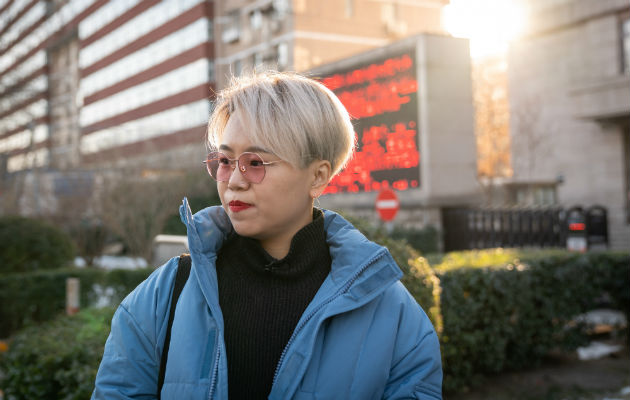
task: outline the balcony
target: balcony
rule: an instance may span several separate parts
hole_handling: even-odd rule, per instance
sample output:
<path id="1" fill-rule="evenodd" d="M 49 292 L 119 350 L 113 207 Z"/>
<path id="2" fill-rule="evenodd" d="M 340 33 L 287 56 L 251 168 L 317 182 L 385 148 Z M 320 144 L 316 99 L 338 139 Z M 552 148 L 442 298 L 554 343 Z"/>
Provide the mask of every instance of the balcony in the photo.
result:
<path id="1" fill-rule="evenodd" d="M 575 103 L 575 116 L 582 119 L 603 120 L 620 117 L 630 116 L 630 79 L 630 75 L 622 75 L 614 77 L 605 78 L 592 82 L 581 84 L 572 88 L 569 92 Z"/>

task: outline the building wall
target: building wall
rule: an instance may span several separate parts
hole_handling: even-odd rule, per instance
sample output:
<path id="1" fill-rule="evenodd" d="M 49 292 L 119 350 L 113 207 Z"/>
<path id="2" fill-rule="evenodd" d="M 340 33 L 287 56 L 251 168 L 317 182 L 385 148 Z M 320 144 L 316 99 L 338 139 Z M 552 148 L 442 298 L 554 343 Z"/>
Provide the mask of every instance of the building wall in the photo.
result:
<path id="1" fill-rule="evenodd" d="M 102 5 L 105 1 L 55 2 L 33 0 L 29 1 L 0 1 L 0 162 L 0 187 L 3 212 L 39 213 L 48 211 L 53 201 L 49 201 L 49 194 L 55 191 L 50 180 L 40 179 L 41 171 L 51 168 L 65 168 L 76 166 L 78 131 L 77 120 L 78 110 L 74 102 L 78 80 L 76 64 L 76 27 L 81 20 Z"/>
<path id="2" fill-rule="evenodd" d="M 230 76 L 250 72 L 262 68 L 271 68 L 281 70 L 293 69 L 292 55 L 294 38 L 292 33 L 293 19 L 291 12 L 289 0 L 259 0 L 253 1 L 243 0 L 229 1 L 215 1 L 215 19 L 214 32 L 216 39 L 215 47 L 217 52 L 216 67 L 217 88 L 222 88 L 226 86 Z"/>
<path id="3" fill-rule="evenodd" d="M 55 10 L 43 1 L 20 2 L 14 1 L 3 1 L 0 6 L 0 152 L 3 156 L 3 174 L 16 172 L 29 168 L 47 165 L 49 161 L 49 119 L 48 112 L 49 88 L 47 46 L 61 33 L 63 25 L 83 10 L 68 7 L 62 18 L 60 13 L 56 18 L 48 18 L 55 15 Z"/>
<path id="4" fill-rule="evenodd" d="M 80 162 L 79 142 L 80 144 L 79 107 L 76 100 L 78 93 L 80 80 L 78 61 L 79 43 L 76 37 L 76 32 L 71 32 L 48 49 L 49 87 L 49 116 L 50 146 L 49 166 L 54 169 L 65 170 L 78 167 Z"/>
<path id="5" fill-rule="evenodd" d="M 212 25 L 213 2 L 205 0 L 132 1 L 77 0 L 55 3 L 34 0 L 0 2 L 0 116 L 0 149 L 7 174 L 34 167 L 61 169 L 141 155 L 145 151 L 162 152 L 174 146 L 195 142 L 201 145 L 209 112 L 214 70 L 214 53 Z"/>
<path id="6" fill-rule="evenodd" d="M 213 2 L 209 0 L 134 0 L 0 1 L 0 196 L 2 212 L 55 213 L 55 196 L 86 195 L 70 186 L 84 185 L 70 171 L 92 177 L 92 172 L 120 167 L 146 170 L 202 168 L 200 161 L 205 157 L 204 139 L 214 81 Z M 47 200 L 33 203 L 34 198 Z"/>
<path id="7" fill-rule="evenodd" d="M 566 0 L 545 6 L 541 1 L 539 11 L 531 19 L 536 22 L 527 38 L 512 47 L 509 62 L 512 152 L 515 183 L 550 184 L 556 186 L 557 202 L 566 207 L 577 205 L 585 207 L 600 204 L 608 208 L 609 229 L 613 247 L 627 249 L 630 242 L 630 227 L 627 222 L 627 207 L 628 157 L 624 150 L 630 114 L 630 76 L 623 73 L 621 26 L 622 17 L 630 8 L 627 1 L 608 0 L 595 2 L 580 0 Z"/>
<path id="8" fill-rule="evenodd" d="M 212 30 L 213 2 L 201 0 L 170 0 L 172 1 L 110 2 L 97 10 L 79 25 L 78 34 L 80 43 L 79 62 L 81 78 L 79 96 L 81 103 L 80 123 L 81 127 L 80 151 L 83 165 L 113 162 L 120 164 L 132 164 L 134 158 L 144 159 L 148 154 L 168 152 L 179 146 L 196 143 L 202 148 L 212 92 L 214 69 L 214 52 Z M 192 158 L 184 160 L 192 166 Z"/>
<path id="9" fill-rule="evenodd" d="M 448 1 L 437 0 L 414 3 L 410 2 L 351 0 L 295 0 L 293 4 L 295 47 L 294 65 L 297 70 L 307 70 L 317 66 L 335 61 L 363 52 L 372 48 L 383 46 L 399 39 L 420 33 L 445 33 L 441 23 L 441 9 Z"/>
<path id="10" fill-rule="evenodd" d="M 420 32 L 443 33 L 441 25 L 441 8 L 449 2 L 445 0 L 432 0 L 415 3 L 411 2 L 356 0 L 238 0 L 215 3 L 217 50 L 217 85 L 220 89 L 225 86 L 230 75 L 265 68 L 305 71 L 317 66 L 338 60 Z"/>

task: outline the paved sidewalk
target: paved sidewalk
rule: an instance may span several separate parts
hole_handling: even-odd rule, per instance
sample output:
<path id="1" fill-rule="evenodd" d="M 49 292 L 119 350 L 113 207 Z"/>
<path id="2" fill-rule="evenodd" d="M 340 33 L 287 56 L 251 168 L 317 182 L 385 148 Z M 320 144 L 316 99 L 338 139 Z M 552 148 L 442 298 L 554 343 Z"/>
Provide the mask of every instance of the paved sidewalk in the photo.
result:
<path id="1" fill-rule="evenodd" d="M 626 346 L 621 351 L 601 359 L 583 361 L 578 359 L 577 355 L 558 357 L 550 359 L 539 368 L 529 371 L 505 373 L 492 377 L 487 378 L 481 387 L 476 388 L 469 393 L 445 396 L 445 400 L 533 400 L 537 399 L 556 400 L 630 400 L 630 352 Z"/>

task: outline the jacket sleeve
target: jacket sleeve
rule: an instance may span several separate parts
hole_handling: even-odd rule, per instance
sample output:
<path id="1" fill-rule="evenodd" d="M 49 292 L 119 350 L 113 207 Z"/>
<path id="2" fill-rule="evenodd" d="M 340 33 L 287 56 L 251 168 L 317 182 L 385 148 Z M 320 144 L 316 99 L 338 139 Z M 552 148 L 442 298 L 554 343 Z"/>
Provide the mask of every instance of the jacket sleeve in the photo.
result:
<path id="1" fill-rule="evenodd" d="M 92 395 L 93 400 L 108 399 L 157 399 L 157 381 L 159 364 L 166 328 L 168 307 L 177 264 L 176 257 L 154 272 L 129 295 L 123 301 L 114 315 L 111 326 L 111 331 L 106 343 L 103 357 L 96 378 L 94 391 Z"/>
<path id="2" fill-rule="evenodd" d="M 442 381 L 443 377 L 439 341 L 431 321 L 422 309 L 407 292 L 408 299 L 400 323 L 393 362 L 390 370 L 390 374 L 384 394 L 384 399 L 442 399 Z"/>

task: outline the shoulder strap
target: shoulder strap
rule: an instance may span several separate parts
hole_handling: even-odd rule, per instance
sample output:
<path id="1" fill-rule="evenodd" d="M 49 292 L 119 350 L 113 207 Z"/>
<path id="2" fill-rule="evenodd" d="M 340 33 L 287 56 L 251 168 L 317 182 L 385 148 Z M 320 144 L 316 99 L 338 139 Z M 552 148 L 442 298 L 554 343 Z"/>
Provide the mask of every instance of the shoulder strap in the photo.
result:
<path id="1" fill-rule="evenodd" d="M 179 258 L 177 272 L 173 289 L 172 297 L 165 340 L 161 356 L 158 380 L 158 385 L 157 398 L 161 399 L 161 390 L 164 383 L 165 372 L 170 344 L 171 332 L 175 311 L 179 297 L 186 282 L 189 276 L 191 267 L 191 258 L 189 254 L 182 254 Z"/>

